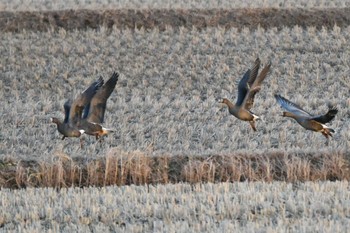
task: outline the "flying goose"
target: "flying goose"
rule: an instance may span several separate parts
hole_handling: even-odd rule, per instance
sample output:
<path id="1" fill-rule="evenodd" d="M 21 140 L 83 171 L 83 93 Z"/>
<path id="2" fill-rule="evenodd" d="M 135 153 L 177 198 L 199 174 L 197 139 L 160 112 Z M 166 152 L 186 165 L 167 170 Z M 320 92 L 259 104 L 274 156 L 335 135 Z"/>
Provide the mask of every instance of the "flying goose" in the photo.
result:
<path id="1" fill-rule="evenodd" d="M 91 101 L 84 110 L 84 113 L 83 118 L 88 120 L 90 122 L 99 123 L 103 123 L 104 119 L 105 110 L 106 110 L 107 101 L 114 89 L 118 80 L 119 74 L 115 72 L 114 72 L 111 77 L 96 93 L 91 100 Z"/>
<path id="2" fill-rule="evenodd" d="M 104 116 L 108 99 L 115 87 L 118 80 L 119 74 L 114 72 L 108 81 L 100 88 L 98 90 L 92 97 L 90 103 L 85 106 L 83 116 L 81 121 L 78 125 L 80 129 L 83 129 L 86 134 L 95 136 L 97 139 L 102 136 L 114 131 L 113 129 L 109 129 L 105 128 L 101 125 L 104 120 Z"/>
<path id="3" fill-rule="evenodd" d="M 88 106 L 91 100 L 99 89 L 100 88 L 101 88 L 104 83 L 103 77 L 99 77 L 99 79 L 91 84 L 88 88 L 78 95 L 69 107 L 68 106 L 68 103 L 71 104 L 69 100 L 67 104 L 67 108 L 69 108 L 70 109 L 69 114 L 69 123 L 72 125 L 79 125 L 79 121 L 81 120 L 83 111 L 86 106 Z"/>
<path id="4" fill-rule="evenodd" d="M 64 105 L 65 117 L 62 123 L 58 118 L 54 117 L 51 118 L 51 122 L 57 124 L 57 130 L 63 135 L 62 140 L 68 137 L 79 137 L 86 131 L 76 126 L 80 119 L 81 113 L 85 105 L 91 100 L 90 95 L 93 95 L 103 84 L 103 80 L 101 78 L 94 82 L 75 99 L 73 103 L 71 103 L 71 100 L 67 100 Z"/>
<path id="5" fill-rule="evenodd" d="M 221 103 L 225 103 L 228 107 L 229 113 L 241 120 L 249 122 L 253 130 L 256 132 L 255 121 L 260 118 L 249 110 L 252 108 L 254 102 L 254 98 L 257 92 L 259 92 L 261 88 L 261 84 L 266 77 L 269 71 L 271 66 L 271 62 L 268 63 L 263 69 L 258 76 L 258 72 L 260 67 L 260 60 L 261 59 L 257 58 L 252 69 L 253 70 L 248 69 L 241 80 L 238 85 L 238 97 L 235 105 L 226 98 L 223 99 Z"/>
<path id="6" fill-rule="evenodd" d="M 302 109 L 301 107 L 294 103 L 281 96 L 276 94 L 275 97 L 277 101 L 283 108 L 287 110 L 285 113 L 284 111 L 282 117 L 289 117 L 294 119 L 303 127 L 308 130 L 317 131 L 315 132 L 320 132 L 328 139 L 335 131 L 324 124 L 330 122 L 334 118 L 338 111 L 337 107 L 330 107 L 327 113 L 323 115 L 314 116 Z"/>

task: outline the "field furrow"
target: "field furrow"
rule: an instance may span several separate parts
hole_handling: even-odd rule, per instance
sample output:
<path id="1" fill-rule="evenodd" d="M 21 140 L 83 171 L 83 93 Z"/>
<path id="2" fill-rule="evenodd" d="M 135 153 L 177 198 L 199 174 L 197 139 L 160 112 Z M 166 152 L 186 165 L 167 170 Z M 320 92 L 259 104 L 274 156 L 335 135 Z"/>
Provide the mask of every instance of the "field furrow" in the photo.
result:
<path id="1" fill-rule="evenodd" d="M 227 29 L 234 28 L 241 29 L 245 28 L 256 29 L 260 27 L 265 29 L 274 28 L 283 29 L 281 28 L 299 26 L 304 28 L 309 27 L 314 27 L 318 29 L 326 28 L 331 29 L 335 26 L 343 28 L 350 24 L 350 7 L 345 8 L 314 8 L 310 9 L 298 8 L 245 8 L 223 9 L 123 9 L 105 9 L 95 10 L 85 9 L 53 11 L 0 11 L 0 32 L 7 32 L 36 31 L 49 31 L 63 29 L 68 31 L 106 28 L 110 30 L 114 28 L 123 29 L 142 29 L 151 30 L 156 28 L 161 31 L 165 30 L 169 27 L 176 28 L 180 28 L 184 27 L 190 29 L 194 27 L 201 29 L 211 27 L 219 27 Z"/>

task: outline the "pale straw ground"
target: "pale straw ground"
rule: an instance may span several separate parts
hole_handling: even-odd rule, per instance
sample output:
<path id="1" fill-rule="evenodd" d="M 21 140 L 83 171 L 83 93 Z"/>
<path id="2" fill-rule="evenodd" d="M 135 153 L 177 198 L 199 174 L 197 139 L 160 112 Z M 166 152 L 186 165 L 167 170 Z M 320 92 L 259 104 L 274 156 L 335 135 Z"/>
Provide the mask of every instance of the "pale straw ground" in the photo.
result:
<path id="1" fill-rule="evenodd" d="M 350 147 L 349 119 L 350 109 L 348 64 L 349 38 L 349 28 L 316 31 L 312 28 L 304 29 L 297 27 L 278 31 L 274 29 L 253 31 L 232 29 L 210 28 L 201 30 L 169 29 L 161 33 L 156 29 L 147 32 L 143 30 L 114 30 L 108 34 L 102 27 L 101 31 L 53 32 L 38 33 L 26 32 L 17 34 L 5 33 L 0 35 L 2 43 L 0 50 L 2 56 L 0 85 L 2 89 L 1 96 L 1 157 L 48 160 L 57 153 L 65 153 L 72 157 L 78 156 L 89 157 L 104 156 L 111 146 L 124 151 L 142 150 L 154 155 L 171 154 L 199 155 L 268 152 L 272 150 L 291 152 L 300 150 L 309 151 L 343 151 Z M 84 149 L 80 149 L 78 139 L 74 138 L 61 141 L 55 126 L 48 121 L 53 115 L 63 119 L 63 104 L 67 98 L 72 98 L 100 75 L 107 79 L 114 71 L 120 72 L 120 79 L 114 92 L 109 100 L 104 126 L 118 130 L 99 144 L 92 138 L 86 138 Z M 272 62 L 271 71 L 256 98 L 252 111 L 264 120 L 257 123 L 257 132 L 252 131 L 248 123 L 237 120 L 219 102 L 222 97 L 227 97 L 234 102 L 237 94 L 237 84 L 244 73 L 252 64 L 258 55 L 263 63 Z M 281 117 L 282 110 L 273 97 L 276 92 L 299 104 L 312 113 L 321 114 L 326 112 L 328 103 L 339 107 L 339 113 L 329 125 L 336 130 L 333 138 L 327 141 L 321 134 L 305 130 L 295 122 Z"/>
<path id="2" fill-rule="evenodd" d="M 42 172 L 46 162 L 62 166 L 62 160 L 108 158 L 118 156 L 118 161 L 143 156 L 168 156 L 174 158 L 179 155 L 207 159 L 212 155 L 239 156 L 265 156 L 262 162 L 268 162 L 270 153 L 282 153 L 295 170 L 290 171 L 292 182 L 302 177 L 309 181 L 308 166 L 313 163 L 306 155 L 328 154 L 329 158 L 338 159 L 340 166 L 349 161 L 350 131 L 350 89 L 348 56 L 350 28 L 337 28 L 319 31 L 312 28 L 292 28 L 261 30 L 209 28 L 198 30 L 194 29 L 140 30 L 108 30 L 103 27 L 99 30 L 78 31 L 1 33 L 0 60 L 0 151 L 1 183 L 13 182 L 20 186 L 22 179 L 39 181 L 39 185 L 62 187 L 70 184 L 62 182 L 63 168 L 48 169 L 57 180 L 49 180 L 43 173 L 21 167 L 17 161 L 42 163 Z M 149 186 L 115 186 L 99 188 L 39 189 L 32 188 L 16 190 L 1 189 L 0 194 L 0 230 L 22 232 L 58 231 L 175 232 L 289 232 L 345 232 L 349 227 L 349 185 L 347 181 L 335 182 L 315 182 L 306 183 L 258 182 L 203 184 L 184 184 Z M 78 139 L 59 140 L 61 136 L 49 121 L 50 116 L 63 117 L 63 104 L 67 98 L 72 98 L 100 75 L 107 78 L 116 70 L 122 75 L 108 103 L 105 126 L 118 130 L 99 144 L 92 138 L 86 138 L 85 147 L 80 149 Z M 0 10 L 50 10 L 83 8 L 92 9 L 112 6 L 123 8 L 151 8 L 155 6 L 187 8 L 283 7 L 349 7 L 349 1 L 303 1 L 262 1 L 257 5 L 244 1 L 229 3 L 197 2 L 163 1 L 143 3 L 133 2 L 102 2 L 93 4 L 69 1 L 65 4 L 34 1 L 29 5 L 19 1 L 0 1 Z M 235 101 L 238 81 L 258 55 L 264 63 L 272 61 L 272 69 L 255 101 L 253 112 L 262 117 L 263 121 L 257 123 L 258 132 L 252 132 L 248 123 L 235 119 L 218 102 L 223 96 Z M 307 131 L 293 121 L 280 116 L 282 111 L 273 98 L 273 93 L 279 93 L 303 106 L 308 111 L 318 114 L 325 113 L 329 102 L 340 108 L 337 116 L 329 125 L 337 131 L 328 143 L 321 134 Z M 194 175 L 193 181 L 204 180 L 195 173 L 206 167 L 212 168 L 210 163 L 204 166 L 194 160 L 187 167 L 190 171 L 181 175 Z M 7 163 L 2 161 L 14 161 L 14 176 L 4 180 Z M 99 178 L 90 177 L 98 186 L 108 184 L 108 179 L 114 179 L 105 172 L 105 183 L 99 183 Z M 323 163 L 315 165 L 328 170 L 342 170 Z M 135 173 L 149 172 L 135 166 Z M 29 170 L 30 177 L 21 176 Z M 270 165 L 262 164 L 268 172 Z M 91 166 L 92 174 L 98 174 Z"/>
<path id="3" fill-rule="evenodd" d="M 85 232 L 89 231 L 96 232 L 346 232 L 349 228 L 350 204 L 349 186 L 348 182 L 311 182 L 295 184 L 276 182 L 270 184 L 257 182 L 251 183 L 242 183 L 198 184 L 193 185 L 185 184 L 149 186 L 130 186 L 81 189 L 74 188 L 55 190 L 51 188 L 18 190 L 11 191 L 6 189 L 0 190 L 0 226 L 4 232 Z"/>

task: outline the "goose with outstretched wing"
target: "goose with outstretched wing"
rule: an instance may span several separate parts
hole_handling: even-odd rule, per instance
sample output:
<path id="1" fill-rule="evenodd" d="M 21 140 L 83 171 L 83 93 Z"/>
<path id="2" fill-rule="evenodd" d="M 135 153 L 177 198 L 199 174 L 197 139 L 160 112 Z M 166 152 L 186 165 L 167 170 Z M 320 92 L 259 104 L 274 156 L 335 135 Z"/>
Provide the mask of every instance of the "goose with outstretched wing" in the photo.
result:
<path id="1" fill-rule="evenodd" d="M 220 102 L 228 106 L 229 113 L 241 120 L 249 122 L 253 130 L 256 131 L 255 122 L 259 117 L 252 112 L 251 109 L 253 105 L 256 93 L 260 91 L 262 83 L 266 77 L 271 67 L 271 63 L 268 63 L 263 69 L 258 76 L 258 72 L 260 67 L 260 60 L 261 59 L 257 58 L 252 69 L 248 69 L 240 81 L 238 85 L 238 95 L 237 100 L 235 104 L 231 103 L 226 97 Z"/>
<path id="2" fill-rule="evenodd" d="M 86 131 L 78 127 L 78 125 L 81 119 L 81 115 L 84 108 L 90 101 L 93 96 L 96 92 L 103 84 L 103 79 L 100 78 L 92 83 L 88 88 L 78 95 L 76 99 L 72 102 L 69 98 L 64 104 L 65 117 L 62 123 L 58 118 L 54 117 L 51 118 L 51 122 L 57 124 L 57 130 L 63 135 L 62 140 L 68 137 L 79 137 Z"/>
<path id="3" fill-rule="evenodd" d="M 114 72 L 110 78 L 96 93 L 93 97 L 88 105 L 84 109 L 83 118 L 79 125 L 79 128 L 84 130 L 86 134 L 95 136 L 97 139 L 102 136 L 114 131 L 116 130 L 106 128 L 101 125 L 103 122 L 108 99 L 115 88 L 119 75 L 118 73 Z"/>
<path id="4" fill-rule="evenodd" d="M 275 97 L 277 101 L 281 106 L 283 108 L 288 111 L 283 112 L 283 117 L 289 117 L 295 119 L 300 125 L 306 129 L 311 131 L 320 132 L 327 138 L 332 137 L 332 133 L 335 133 L 334 129 L 328 127 L 324 124 L 329 122 L 334 118 L 338 111 L 337 107 L 330 107 L 327 113 L 323 115 L 314 116 L 307 112 L 296 104 L 281 96 L 276 94 Z"/>

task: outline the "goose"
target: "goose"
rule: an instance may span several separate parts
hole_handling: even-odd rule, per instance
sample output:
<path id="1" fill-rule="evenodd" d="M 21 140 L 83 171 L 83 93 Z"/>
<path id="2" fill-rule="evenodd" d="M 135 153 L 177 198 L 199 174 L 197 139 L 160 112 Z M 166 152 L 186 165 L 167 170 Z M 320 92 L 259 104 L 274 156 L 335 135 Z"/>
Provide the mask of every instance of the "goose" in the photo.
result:
<path id="1" fill-rule="evenodd" d="M 85 105 L 91 100 L 90 96 L 94 94 L 103 84 L 103 79 L 99 78 L 98 80 L 94 82 L 75 99 L 73 104 L 71 100 L 67 100 L 64 104 L 65 117 L 62 123 L 58 118 L 54 117 L 51 118 L 51 122 L 57 124 L 57 130 L 63 135 L 62 140 L 63 140 L 67 137 L 80 137 L 86 131 L 78 128 L 77 124 L 81 118 L 79 116 L 83 110 Z"/>
<path id="2" fill-rule="evenodd" d="M 116 130 L 106 128 L 102 126 L 104 120 L 104 116 L 107 104 L 107 101 L 114 89 L 118 80 L 119 74 L 114 72 L 108 81 L 100 88 L 98 90 L 92 97 L 90 102 L 85 106 L 84 111 L 82 118 L 78 125 L 80 129 L 83 129 L 86 134 L 95 136 L 97 140 L 102 136 L 106 135 L 111 132 Z"/>
<path id="3" fill-rule="evenodd" d="M 99 89 L 101 88 L 104 83 L 103 77 L 99 77 L 99 79 L 91 84 L 88 88 L 78 95 L 72 103 L 71 102 L 70 100 L 66 102 L 67 107 L 69 110 L 69 124 L 72 126 L 78 125 L 82 118 L 82 114 L 85 107 L 88 106 L 91 100 Z"/>
<path id="4" fill-rule="evenodd" d="M 114 89 L 118 80 L 119 74 L 115 72 L 114 72 L 108 81 L 98 90 L 84 110 L 84 113 L 83 118 L 86 119 L 91 122 L 99 123 L 103 123 L 104 119 L 104 116 L 107 104 L 107 101 Z"/>
<path id="5" fill-rule="evenodd" d="M 332 138 L 332 133 L 335 133 L 334 129 L 328 127 L 324 124 L 329 122 L 334 118 L 338 111 L 338 110 L 335 106 L 330 107 L 327 113 L 323 115 L 312 115 L 301 108 L 301 107 L 278 94 L 274 94 L 277 101 L 281 106 L 283 108 L 288 111 L 283 112 L 282 117 L 289 117 L 294 119 L 303 127 L 308 130 L 320 132 L 328 139 L 330 135 Z"/>
<path id="6" fill-rule="evenodd" d="M 271 66 L 271 62 L 268 63 L 263 69 L 258 76 L 258 72 L 260 67 L 260 60 L 261 59 L 257 58 L 252 69 L 253 70 L 248 69 L 240 81 L 238 85 L 238 97 L 236 103 L 234 104 L 229 100 L 225 97 L 220 103 L 227 104 L 229 113 L 241 120 L 249 122 L 252 129 L 256 132 L 255 121 L 259 119 L 261 118 L 249 110 L 252 108 L 254 102 L 254 98 L 257 92 L 259 92 L 261 88 L 261 84 L 266 77 L 269 71 Z"/>

